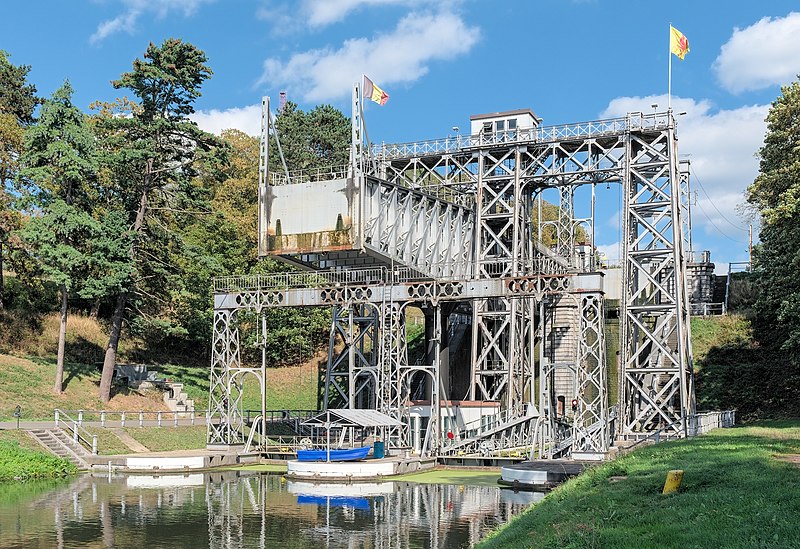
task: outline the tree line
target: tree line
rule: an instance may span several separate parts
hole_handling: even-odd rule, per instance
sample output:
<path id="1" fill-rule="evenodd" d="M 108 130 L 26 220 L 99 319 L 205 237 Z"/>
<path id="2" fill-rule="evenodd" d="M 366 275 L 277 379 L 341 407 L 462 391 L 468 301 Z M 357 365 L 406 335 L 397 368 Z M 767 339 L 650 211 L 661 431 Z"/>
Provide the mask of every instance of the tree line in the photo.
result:
<path id="1" fill-rule="evenodd" d="M 124 95 L 113 102 L 94 102 L 88 114 L 73 104 L 74 89 L 68 80 L 48 98 L 39 98 L 35 85 L 28 80 L 30 66 L 13 64 L 8 53 L 0 51 L 0 265 L 0 312 L 29 307 L 31 303 L 7 294 L 4 273 L 10 269 L 31 294 L 42 293 L 45 286 L 57 288 L 57 302 L 43 306 L 61 312 L 54 391 L 62 392 L 67 318 L 75 310 L 99 315 L 108 328 L 99 390 L 101 399 L 108 402 L 121 337 L 141 337 L 145 344 L 201 357 L 209 354 L 213 314 L 211 280 L 215 276 L 274 272 L 284 268 L 274 261 L 257 259 L 257 200 L 259 139 L 231 129 L 217 137 L 200 129 L 190 118 L 204 83 L 214 74 L 202 49 L 178 39 L 167 39 L 160 45 L 150 44 L 129 70 L 110 84 Z M 286 160 L 295 170 L 346 163 L 349 154 L 350 122 L 341 112 L 326 104 L 305 112 L 289 101 L 278 114 L 277 123 Z M 270 310 L 267 336 L 268 362 L 275 366 L 309 356 L 327 336 L 330 319 L 327 310 Z"/>
<path id="2" fill-rule="evenodd" d="M 743 309 L 752 329 L 746 338 L 710 350 L 701 367 L 698 379 L 698 399 L 705 409 L 723 409 L 736 408 L 743 418 L 800 417 L 800 334 L 800 232 L 796 229 L 800 219 L 800 81 L 796 80 L 782 89 L 780 95 L 772 104 L 767 116 L 767 130 L 763 145 L 759 151 L 759 173 L 746 191 L 747 207 L 760 220 L 759 243 L 753 247 L 751 272 L 739 275 L 747 290 L 738 305 Z"/>

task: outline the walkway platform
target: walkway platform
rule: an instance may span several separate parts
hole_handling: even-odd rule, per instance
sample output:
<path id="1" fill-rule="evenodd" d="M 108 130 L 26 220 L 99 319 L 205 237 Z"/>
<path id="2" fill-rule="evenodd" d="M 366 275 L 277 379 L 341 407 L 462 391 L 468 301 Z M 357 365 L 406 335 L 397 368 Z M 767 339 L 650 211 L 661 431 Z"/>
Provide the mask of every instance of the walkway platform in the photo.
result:
<path id="1" fill-rule="evenodd" d="M 379 459 L 371 459 L 359 461 L 327 462 L 302 462 L 295 460 L 287 461 L 287 478 L 297 480 L 308 480 L 316 482 L 330 481 L 335 482 L 346 482 L 378 479 L 435 468 L 436 464 L 435 458 L 403 457 L 390 457 Z"/>
<path id="2" fill-rule="evenodd" d="M 570 478 L 578 475 L 591 465 L 596 465 L 597 461 L 551 460 L 537 460 L 535 461 L 528 461 L 506 466 L 501 468 L 501 479 L 497 481 L 503 485 L 510 486 L 516 489 L 529 490 L 545 490 L 550 489 L 562 483 Z"/>
<path id="3" fill-rule="evenodd" d="M 195 449 L 164 452 L 154 452 L 107 456 L 92 456 L 88 459 L 93 470 L 108 468 L 109 462 L 115 471 L 130 473 L 161 473 L 184 472 L 245 464 L 258 463 L 261 455 L 255 454 L 239 454 L 234 451 L 227 451 Z"/>

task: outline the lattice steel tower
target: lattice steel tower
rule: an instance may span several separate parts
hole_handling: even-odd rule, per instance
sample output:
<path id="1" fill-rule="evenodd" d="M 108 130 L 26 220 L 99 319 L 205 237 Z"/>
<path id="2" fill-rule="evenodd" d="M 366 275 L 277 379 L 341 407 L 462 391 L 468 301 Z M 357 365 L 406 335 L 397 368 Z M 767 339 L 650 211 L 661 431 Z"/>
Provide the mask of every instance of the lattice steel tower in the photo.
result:
<path id="1" fill-rule="evenodd" d="M 351 161 L 348 166 L 307 174 L 268 174 L 268 133 L 272 126 L 267 101 L 264 106 L 259 214 L 259 251 L 303 268 L 302 272 L 262 277 L 232 277 L 215 281 L 215 316 L 211 382 L 209 444 L 233 444 L 246 438 L 238 379 L 244 371 L 240 364 L 235 315 L 242 309 L 261 313 L 268 307 L 327 305 L 333 308 L 329 359 L 322 378 L 321 406 L 378 409 L 402 421 L 403 427 L 391 433 L 389 444 L 429 454 L 487 454 L 524 448 L 536 457 L 590 454 L 603 455 L 614 436 L 637 438 L 658 431 L 667 436 L 684 436 L 694 408 L 685 267 L 687 174 L 680 174 L 672 113 L 633 113 L 621 118 L 545 128 L 530 110 L 473 116 L 471 134 L 409 144 L 372 146 L 366 141 L 359 87 L 354 87 Z M 611 285 L 597 269 L 594 218 L 597 184 L 621 187 L 623 227 L 621 288 Z M 609 407 L 604 296 L 619 294 L 620 342 L 618 405 Z M 408 306 L 422 307 L 425 315 L 426 351 L 421 363 L 409 364 L 405 323 Z M 548 221 L 534 215 L 543 195 L 556 195 L 557 215 Z M 247 369 L 265 383 L 266 368 Z M 546 245 L 540 239 L 546 225 L 553 240 Z"/>

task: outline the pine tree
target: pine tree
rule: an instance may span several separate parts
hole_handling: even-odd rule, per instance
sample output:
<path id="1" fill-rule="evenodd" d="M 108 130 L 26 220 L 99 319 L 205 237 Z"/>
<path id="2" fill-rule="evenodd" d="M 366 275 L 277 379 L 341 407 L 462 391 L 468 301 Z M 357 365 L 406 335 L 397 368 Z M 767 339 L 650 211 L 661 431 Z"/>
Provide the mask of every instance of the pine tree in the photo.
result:
<path id="1" fill-rule="evenodd" d="M 105 403 L 110 399 L 111 382 L 124 320 L 130 306 L 134 306 L 142 317 L 141 303 L 158 292 L 164 292 L 171 276 L 169 258 L 164 256 L 174 246 L 180 246 L 169 230 L 170 212 L 191 208 L 197 192 L 192 182 L 197 174 L 196 163 L 205 156 L 213 154 L 218 145 L 217 139 L 201 130 L 186 117 L 194 112 L 193 103 L 200 95 L 200 87 L 212 74 L 202 50 L 176 39 L 167 39 L 161 46 L 149 45 L 142 59 L 135 59 L 132 71 L 125 73 L 113 84 L 116 89 L 128 88 L 138 100 L 138 106 L 130 117 L 106 117 L 99 122 L 105 137 L 106 165 L 111 173 L 113 193 L 130 229 L 119 236 L 130 238 L 128 275 L 120 284 L 111 321 L 111 332 L 106 349 L 99 393 Z"/>
<path id="2" fill-rule="evenodd" d="M 25 203 L 33 216 L 22 232 L 22 239 L 28 245 L 30 252 L 40 264 L 43 274 L 58 285 L 61 299 L 56 375 L 54 389 L 57 394 L 62 392 L 69 294 L 79 288 L 87 270 L 90 243 L 97 232 L 97 224 L 91 214 L 94 199 L 97 168 L 95 136 L 87 124 L 84 114 L 71 103 L 73 87 L 67 82 L 43 105 L 39 122 L 29 127 L 26 133 L 21 175 L 27 190 Z"/>

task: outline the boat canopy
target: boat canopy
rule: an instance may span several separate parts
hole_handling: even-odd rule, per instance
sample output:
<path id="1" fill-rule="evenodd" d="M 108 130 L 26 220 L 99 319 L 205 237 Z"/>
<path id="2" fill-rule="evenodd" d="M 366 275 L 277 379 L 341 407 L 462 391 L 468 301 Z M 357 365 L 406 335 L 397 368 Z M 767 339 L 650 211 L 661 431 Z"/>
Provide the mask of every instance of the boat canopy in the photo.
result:
<path id="1" fill-rule="evenodd" d="M 375 410 L 357 409 L 328 409 L 307 420 L 302 423 L 304 425 L 320 427 L 355 427 L 370 428 L 379 427 L 402 426 L 401 422 L 381 412 Z"/>

